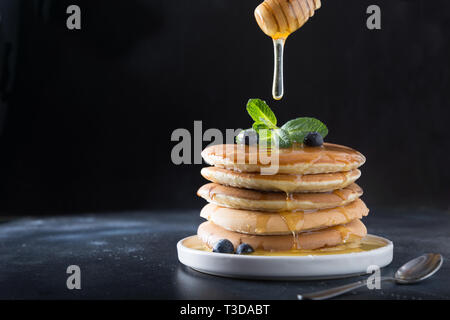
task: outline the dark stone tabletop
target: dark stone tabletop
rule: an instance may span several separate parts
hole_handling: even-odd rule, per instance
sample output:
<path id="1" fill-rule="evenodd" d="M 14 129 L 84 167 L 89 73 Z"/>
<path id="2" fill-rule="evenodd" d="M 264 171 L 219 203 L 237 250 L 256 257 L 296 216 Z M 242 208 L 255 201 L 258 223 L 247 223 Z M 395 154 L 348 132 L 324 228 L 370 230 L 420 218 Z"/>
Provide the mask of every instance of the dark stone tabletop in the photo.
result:
<path id="1" fill-rule="evenodd" d="M 4 219 L 0 224 L 0 299 L 295 299 L 298 293 L 314 291 L 357 280 L 363 277 L 322 281 L 273 281 L 229 279 L 199 273 L 180 264 L 177 259 L 176 244 L 179 239 L 193 234 L 201 220 L 197 211 L 161 211 L 157 212 L 126 212 L 111 214 L 91 214 L 72 216 Z M 427 208 L 405 209 L 372 208 L 370 216 L 363 219 L 370 233 L 386 237 L 394 241 L 394 259 L 390 266 L 382 269 L 382 275 L 390 275 L 407 260 L 426 252 L 440 252 L 445 258 L 450 256 L 450 212 Z M 442 269 L 430 279 L 418 284 L 406 286 L 384 283 L 379 291 L 363 288 L 343 296 L 339 299 L 450 299 L 450 266 L 445 260 Z M 67 275 L 66 270 L 69 265 L 78 265 L 81 270 L 81 290 L 68 290 L 66 285 Z"/>

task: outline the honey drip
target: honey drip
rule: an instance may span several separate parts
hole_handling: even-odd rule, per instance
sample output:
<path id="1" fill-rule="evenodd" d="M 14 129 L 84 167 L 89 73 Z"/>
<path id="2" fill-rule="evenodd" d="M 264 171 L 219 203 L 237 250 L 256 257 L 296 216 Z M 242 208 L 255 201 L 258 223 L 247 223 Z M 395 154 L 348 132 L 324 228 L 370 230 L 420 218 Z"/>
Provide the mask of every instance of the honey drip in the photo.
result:
<path id="1" fill-rule="evenodd" d="M 302 229 L 303 228 L 304 220 L 304 212 L 302 211 L 288 211 L 286 212 L 280 212 L 279 214 L 280 216 L 286 224 L 287 227 L 292 234 L 293 236 L 293 248 L 291 249 L 300 249 L 301 247 L 298 236 L 298 231 Z"/>
<path id="2" fill-rule="evenodd" d="M 347 222 L 349 222 L 351 220 L 347 213 L 346 209 L 342 207 L 337 207 L 338 211 L 346 218 Z"/>
<path id="3" fill-rule="evenodd" d="M 339 225 L 337 226 L 335 226 L 331 227 L 339 232 L 343 243 L 345 244 L 346 243 L 351 241 L 349 240 L 354 240 L 352 236 L 352 232 L 347 228 L 345 226 Z"/>
<path id="4" fill-rule="evenodd" d="M 275 100 L 279 100 L 283 97 L 284 93 L 284 84 L 283 67 L 284 63 L 283 61 L 284 49 L 285 39 L 273 39 L 274 53 L 274 65 L 273 78 L 272 91 L 272 95 Z"/>
<path id="5" fill-rule="evenodd" d="M 255 9 L 254 15 L 257 22 L 262 31 L 273 39 L 274 53 L 274 72 L 272 92 L 274 100 L 280 100 L 284 95 L 283 72 L 283 56 L 285 40 L 289 35 L 304 25 L 310 17 L 314 15 L 314 11 L 320 8 L 321 5 L 320 0 L 266 0 Z"/>
<path id="6" fill-rule="evenodd" d="M 286 210 L 288 211 L 278 213 L 286 224 L 288 230 L 292 233 L 293 239 L 293 243 L 292 250 L 298 249 L 302 248 L 300 244 L 297 230 L 301 230 L 303 228 L 304 220 L 304 212 L 300 211 L 291 211 L 291 202 L 294 201 L 294 194 L 286 192 Z"/>
<path id="7" fill-rule="evenodd" d="M 270 214 L 258 214 L 257 217 L 255 231 L 257 233 L 262 233 L 266 232 L 267 228 L 267 225 L 270 218 Z"/>
<path id="8" fill-rule="evenodd" d="M 341 199 L 345 201 L 346 199 L 347 201 L 347 198 L 342 191 L 343 190 L 337 189 L 339 190 L 334 190 L 332 193 L 336 195 L 341 198 Z"/>
<path id="9" fill-rule="evenodd" d="M 294 197 L 293 193 L 286 192 L 286 203 L 285 201 L 286 205 L 285 209 L 286 211 L 290 211 L 292 210 L 291 207 L 292 207 L 291 202 L 294 201 Z"/>

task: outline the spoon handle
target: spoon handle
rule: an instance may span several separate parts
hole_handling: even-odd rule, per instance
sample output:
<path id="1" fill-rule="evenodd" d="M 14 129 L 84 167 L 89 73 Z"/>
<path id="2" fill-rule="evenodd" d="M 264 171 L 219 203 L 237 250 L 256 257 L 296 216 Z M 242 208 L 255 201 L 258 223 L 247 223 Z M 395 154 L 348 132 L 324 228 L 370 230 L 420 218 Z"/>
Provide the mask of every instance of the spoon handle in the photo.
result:
<path id="1" fill-rule="evenodd" d="M 361 280 L 356 282 L 328 289 L 312 293 L 306 294 L 300 294 L 296 297 L 300 300 L 323 300 L 335 297 L 361 287 L 367 286 L 367 280 Z M 381 277 L 379 281 L 390 280 L 395 280 L 390 277 Z"/>

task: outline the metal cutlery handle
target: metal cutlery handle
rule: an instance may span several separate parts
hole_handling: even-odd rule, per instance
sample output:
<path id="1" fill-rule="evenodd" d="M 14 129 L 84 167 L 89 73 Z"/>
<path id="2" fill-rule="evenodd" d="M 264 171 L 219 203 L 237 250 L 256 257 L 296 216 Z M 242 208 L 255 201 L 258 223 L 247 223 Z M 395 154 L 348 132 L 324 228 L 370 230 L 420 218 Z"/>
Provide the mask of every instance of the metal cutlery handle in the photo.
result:
<path id="1" fill-rule="evenodd" d="M 365 279 L 356 282 L 328 289 L 312 293 L 304 294 L 300 294 L 296 297 L 300 300 L 323 300 L 335 297 L 353 290 L 367 285 L 367 280 Z M 390 280 L 396 280 L 390 277 L 381 277 L 379 281 Z"/>

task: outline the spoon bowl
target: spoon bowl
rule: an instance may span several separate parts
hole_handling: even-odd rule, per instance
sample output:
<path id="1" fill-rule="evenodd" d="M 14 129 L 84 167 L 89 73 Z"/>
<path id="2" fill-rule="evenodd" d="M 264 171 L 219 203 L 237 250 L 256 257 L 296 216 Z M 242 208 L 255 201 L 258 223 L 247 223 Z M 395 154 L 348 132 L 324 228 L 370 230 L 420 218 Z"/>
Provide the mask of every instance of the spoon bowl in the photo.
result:
<path id="1" fill-rule="evenodd" d="M 427 253 L 416 258 L 406 263 L 397 270 L 395 274 L 395 281 L 400 284 L 409 284 L 418 282 L 423 280 L 431 276 L 437 272 L 441 267 L 443 262 L 443 258 L 441 254 L 431 253 Z"/>

